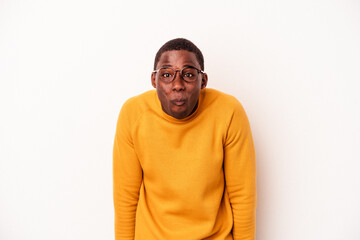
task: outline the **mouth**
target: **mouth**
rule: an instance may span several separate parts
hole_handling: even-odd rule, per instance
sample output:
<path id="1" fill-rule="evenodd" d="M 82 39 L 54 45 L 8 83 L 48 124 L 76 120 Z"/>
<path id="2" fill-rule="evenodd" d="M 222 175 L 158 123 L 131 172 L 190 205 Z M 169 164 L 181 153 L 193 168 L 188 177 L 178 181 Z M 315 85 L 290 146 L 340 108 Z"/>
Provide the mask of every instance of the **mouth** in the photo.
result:
<path id="1" fill-rule="evenodd" d="M 181 106 L 185 104 L 186 100 L 184 99 L 174 99 L 176 100 L 171 100 L 171 103 L 177 106 Z"/>

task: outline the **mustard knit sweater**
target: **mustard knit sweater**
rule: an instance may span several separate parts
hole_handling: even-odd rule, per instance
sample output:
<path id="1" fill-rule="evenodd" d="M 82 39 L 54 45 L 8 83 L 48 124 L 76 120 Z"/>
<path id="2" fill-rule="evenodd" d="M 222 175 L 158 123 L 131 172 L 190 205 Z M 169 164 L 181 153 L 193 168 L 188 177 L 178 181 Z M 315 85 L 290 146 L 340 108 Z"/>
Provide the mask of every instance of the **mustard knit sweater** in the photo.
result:
<path id="1" fill-rule="evenodd" d="M 197 240 L 201 239 L 224 240 L 255 240 L 256 178 L 255 153 L 249 122 L 242 106 L 234 97 L 213 89 L 206 88 L 201 91 L 197 110 L 186 118 L 179 120 L 168 115 L 163 111 L 155 90 L 148 91 L 125 102 L 120 112 L 117 124 L 113 152 L 113 182 L 115 217 L 115 240 Z"/>

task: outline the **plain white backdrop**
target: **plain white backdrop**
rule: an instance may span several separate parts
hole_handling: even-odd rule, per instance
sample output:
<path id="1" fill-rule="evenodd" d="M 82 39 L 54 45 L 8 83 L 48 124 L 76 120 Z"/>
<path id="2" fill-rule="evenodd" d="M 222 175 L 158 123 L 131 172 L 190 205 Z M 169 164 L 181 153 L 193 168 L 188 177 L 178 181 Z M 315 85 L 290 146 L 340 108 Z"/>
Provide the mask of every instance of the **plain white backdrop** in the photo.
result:
<path id="1" fill-rule="evenodd" d="M 117 117 L 123 102 L 130 97 L 151 89 L 150 79 L 155 53 L 167 40 L 182 36 L 194 42 L 203 52 L 205 59 L 205 70 L 209 76 L 208 86 L 234 95 L 242 102 L 251 123 L 256 148 L 258 177 L 257 240 L 360 240 L 360 137 L 360 2 L 355 0 L 314 0 L 292 1 L 283 0 L 221 1 L 170 1 L 66 0 L 62 1 L 46 0 L 0 0 L 0 236 L 0 240 L 44 240 L 113 239 L 112 164 L 112 149 Z"/>

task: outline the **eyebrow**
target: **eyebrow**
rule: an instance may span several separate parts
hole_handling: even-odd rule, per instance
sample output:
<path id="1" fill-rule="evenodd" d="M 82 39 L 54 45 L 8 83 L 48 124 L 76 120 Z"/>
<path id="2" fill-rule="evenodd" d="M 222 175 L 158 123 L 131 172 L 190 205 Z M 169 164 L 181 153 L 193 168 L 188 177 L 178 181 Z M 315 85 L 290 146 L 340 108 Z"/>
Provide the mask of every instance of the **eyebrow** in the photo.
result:
<path id="1" fill-rule="evenodd" d="M 161 68 L 168 67 L 172 67 L 172 65 L 165 65 L 161 66 Z"/>
<path id="2" fill-rule="evenodd" d="M 186 67 L 197 68 L 195 66 L 191 65 L 185 65 L 182 67 Z"/>
<path id="3" fill-rule="evenodd" d="M 183 69 L 185 67 L 197 68 L 195 66 L 191 65 L 183 65 Z M 164 65 L 162 66 L 161 67 L 161 68 L 172 67 L 172 65 Z"/>

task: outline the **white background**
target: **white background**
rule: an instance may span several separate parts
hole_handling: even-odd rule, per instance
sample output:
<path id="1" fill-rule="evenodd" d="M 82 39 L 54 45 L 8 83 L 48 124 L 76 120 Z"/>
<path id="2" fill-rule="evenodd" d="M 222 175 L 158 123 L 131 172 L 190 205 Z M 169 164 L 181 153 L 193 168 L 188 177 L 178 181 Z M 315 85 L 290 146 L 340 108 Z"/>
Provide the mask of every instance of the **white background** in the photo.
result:
<path id="1" fill-rule="evenodd" d="M 360 240 L 360 137 L 360 83 L 360 2 L 347 0 L 259 1 L 153 1 L 133 2 L 114 0 L 101 1 L 69 0 L 60 1 L 46 0 L 0 0 L 0 180 L 0 240 L 44 240 L 113 239 L 112 164 L 112 150 L 116 121 L 120 108 L 125 100 L 152 88 L 150 79 L 155 53 L 164 42 L 177 37 L 189 38 L 202 50 L 205 58 L 205 69 L 209 76 L 208 86 L 234 95 L 241 101 L 247 112 L 252 128 L 256 148 L 258 179 L 257 240 Z"/>

